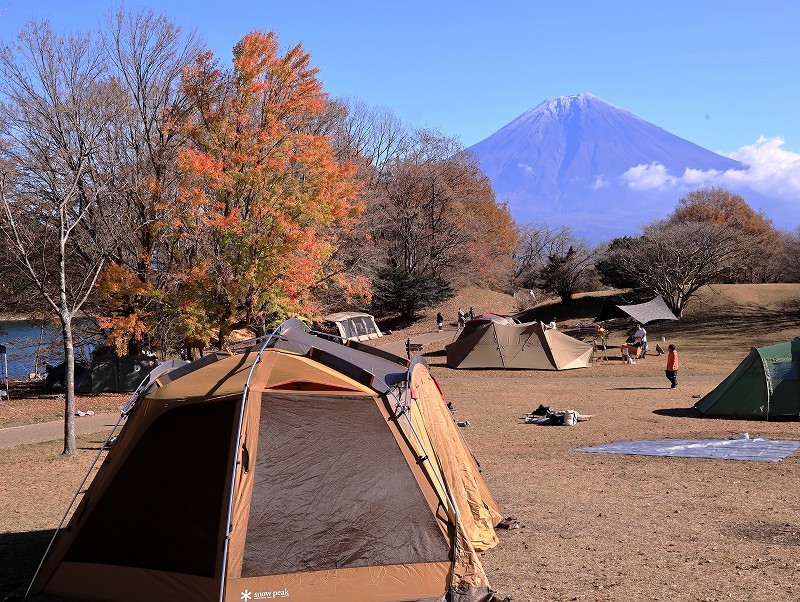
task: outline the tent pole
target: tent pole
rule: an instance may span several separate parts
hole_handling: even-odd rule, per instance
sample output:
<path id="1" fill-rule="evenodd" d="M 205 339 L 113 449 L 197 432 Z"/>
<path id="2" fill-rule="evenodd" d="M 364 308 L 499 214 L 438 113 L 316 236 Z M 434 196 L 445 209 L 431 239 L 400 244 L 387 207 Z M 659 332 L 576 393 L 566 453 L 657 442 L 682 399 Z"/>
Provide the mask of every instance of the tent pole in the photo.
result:
<path id="1" fill-rule="evenodd" d="M 251 366 L 244 386 L 238 421 L 236 436 L 236 451 L 231 468 L 230 491 L 226 516 L 224 545 L 220 579 L 219 601 L 223 602 L 224 596 L 231 527 L 231 518 L 234 496 L 234 488 L 241 449 L 241 440 L 245 408 L 250 389 L 250 382 L 256 366 L 261 360 L 262 354 L 278 332 L 279 327 L 272 331 L 265 340 Z"/>

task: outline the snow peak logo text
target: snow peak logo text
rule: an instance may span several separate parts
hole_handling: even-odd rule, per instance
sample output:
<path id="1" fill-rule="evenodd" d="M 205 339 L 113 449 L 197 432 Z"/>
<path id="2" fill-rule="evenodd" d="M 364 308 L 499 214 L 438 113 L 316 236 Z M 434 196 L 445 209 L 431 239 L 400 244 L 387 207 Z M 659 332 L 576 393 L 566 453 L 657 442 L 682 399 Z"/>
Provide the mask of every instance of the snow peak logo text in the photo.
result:
<path id="1" fill-rule="evenodd" d="M 285 589 L 275 591 L 255 592 L 251 592 L 248 590 L 241 591 L 241 600 L 246 602 L 253 600 L 262 600 L 284 598 L 288 598 L 289 596 L 288 588 L 283 588 Z"/>

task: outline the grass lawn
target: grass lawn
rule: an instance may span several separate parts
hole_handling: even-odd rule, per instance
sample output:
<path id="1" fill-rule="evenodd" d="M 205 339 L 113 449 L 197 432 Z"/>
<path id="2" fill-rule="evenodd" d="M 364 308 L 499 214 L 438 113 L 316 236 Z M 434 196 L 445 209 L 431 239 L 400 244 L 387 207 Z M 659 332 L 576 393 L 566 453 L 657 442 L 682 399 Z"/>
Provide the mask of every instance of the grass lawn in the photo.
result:
<path id="1" fill-rule="evenodd" d="M 800 335 L 800 285 L 727 285 L 704 289 L 681 321 L 648 326 L 652 350 L 661 337 L 676 344 L 681 355 L 680 387 L 671 391 L 663 372 L 666 357 L 651 356 L 633 366 L 621 363 L 617 354 L 586 369 L 561 372 L 452 370 L 445 367 L 441 344 L 423 350 L 447 398 L 457 408 L 456 418 L 472 424 L 463 431 L 504 514 L 518 516 L 526 528 L 501 533 L 501 544 L 482 557 L 490 580 L 499 593 L 520 601 L 638 601 L 800 600 L 800 451 L 777 463 L 575 453 L 571 449 L 622 440 L 674 438 L 722 438 L 745 430 L 753 437 L 800 440 L 800 422 L 750 421 L 696 418 L 689 410 L 697 398 L 713 389 L 747 354 L 750 347 L 785 341 Z M 29 577 L 104 435 L 81 438 L 76 458 L 60 457 L 61 442 L 0 448 L 0 488 L 4 508 L 0 515 L 0 556 L 5 559 L 0 584 L 0 596 Z M 523 424 L 522 417 L 541 404 L 594 416 L 572 427 L 547 427 Z M 576 298 L 574 310 L 557 305 L 565 329 L 585 321 L 602 300 Z M 613 329 L 610 344 L 617 345 L 625 339 L 626 326 Z M 415 328 L 434 330 L 432 319 Z M 494 303 L 506 303 L 511 297 L 496 296 Z"/>

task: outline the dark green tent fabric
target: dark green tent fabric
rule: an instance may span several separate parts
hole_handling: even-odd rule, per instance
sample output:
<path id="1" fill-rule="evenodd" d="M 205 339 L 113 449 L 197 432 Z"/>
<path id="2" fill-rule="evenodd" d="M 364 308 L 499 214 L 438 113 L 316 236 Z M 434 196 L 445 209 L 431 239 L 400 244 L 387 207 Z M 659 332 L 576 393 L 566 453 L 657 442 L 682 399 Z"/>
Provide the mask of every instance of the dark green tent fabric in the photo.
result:
<path id="1" fill-rule="evenodd" d="M 752 348 L 749 354 L 735 370 L 711 392 L 697 402 L 695 406 L 703 415 L 711 415 L 772 418 L 785 417 L 800 417 L 800 337 L 791 341 L 759 348 Z"/>

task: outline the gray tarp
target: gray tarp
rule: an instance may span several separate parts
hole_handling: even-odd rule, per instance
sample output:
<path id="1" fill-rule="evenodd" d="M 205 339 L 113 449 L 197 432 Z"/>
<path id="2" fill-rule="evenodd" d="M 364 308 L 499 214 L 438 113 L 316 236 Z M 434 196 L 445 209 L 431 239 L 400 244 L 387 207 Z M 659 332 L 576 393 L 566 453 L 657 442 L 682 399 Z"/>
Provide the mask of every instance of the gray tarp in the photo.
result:
<path id="1" fill-rule="evenodd" d="M 634 455 L 667 456 L 676 457 L 766 461 L 776 462 L 783 459 L 800 447 L 800 441 L 780 441 L 756 438 L 758 439 L 726 439 L 682 440 L 676 439 L 633 441 L 624 441 L 591 447 L 569 450 L 577 452 L 592 452 Z"/>
<path id="2" fill-rule="evenodd" d="M 655 298 L 645 303 L 630 305 L 617 305 L 618 308 L 630 316 L 639 323 L 646 324 L 653 321 L 662 320 L 677 320 L 678 318 L 674 315 L 660 296 L 656 296 Z"/>

